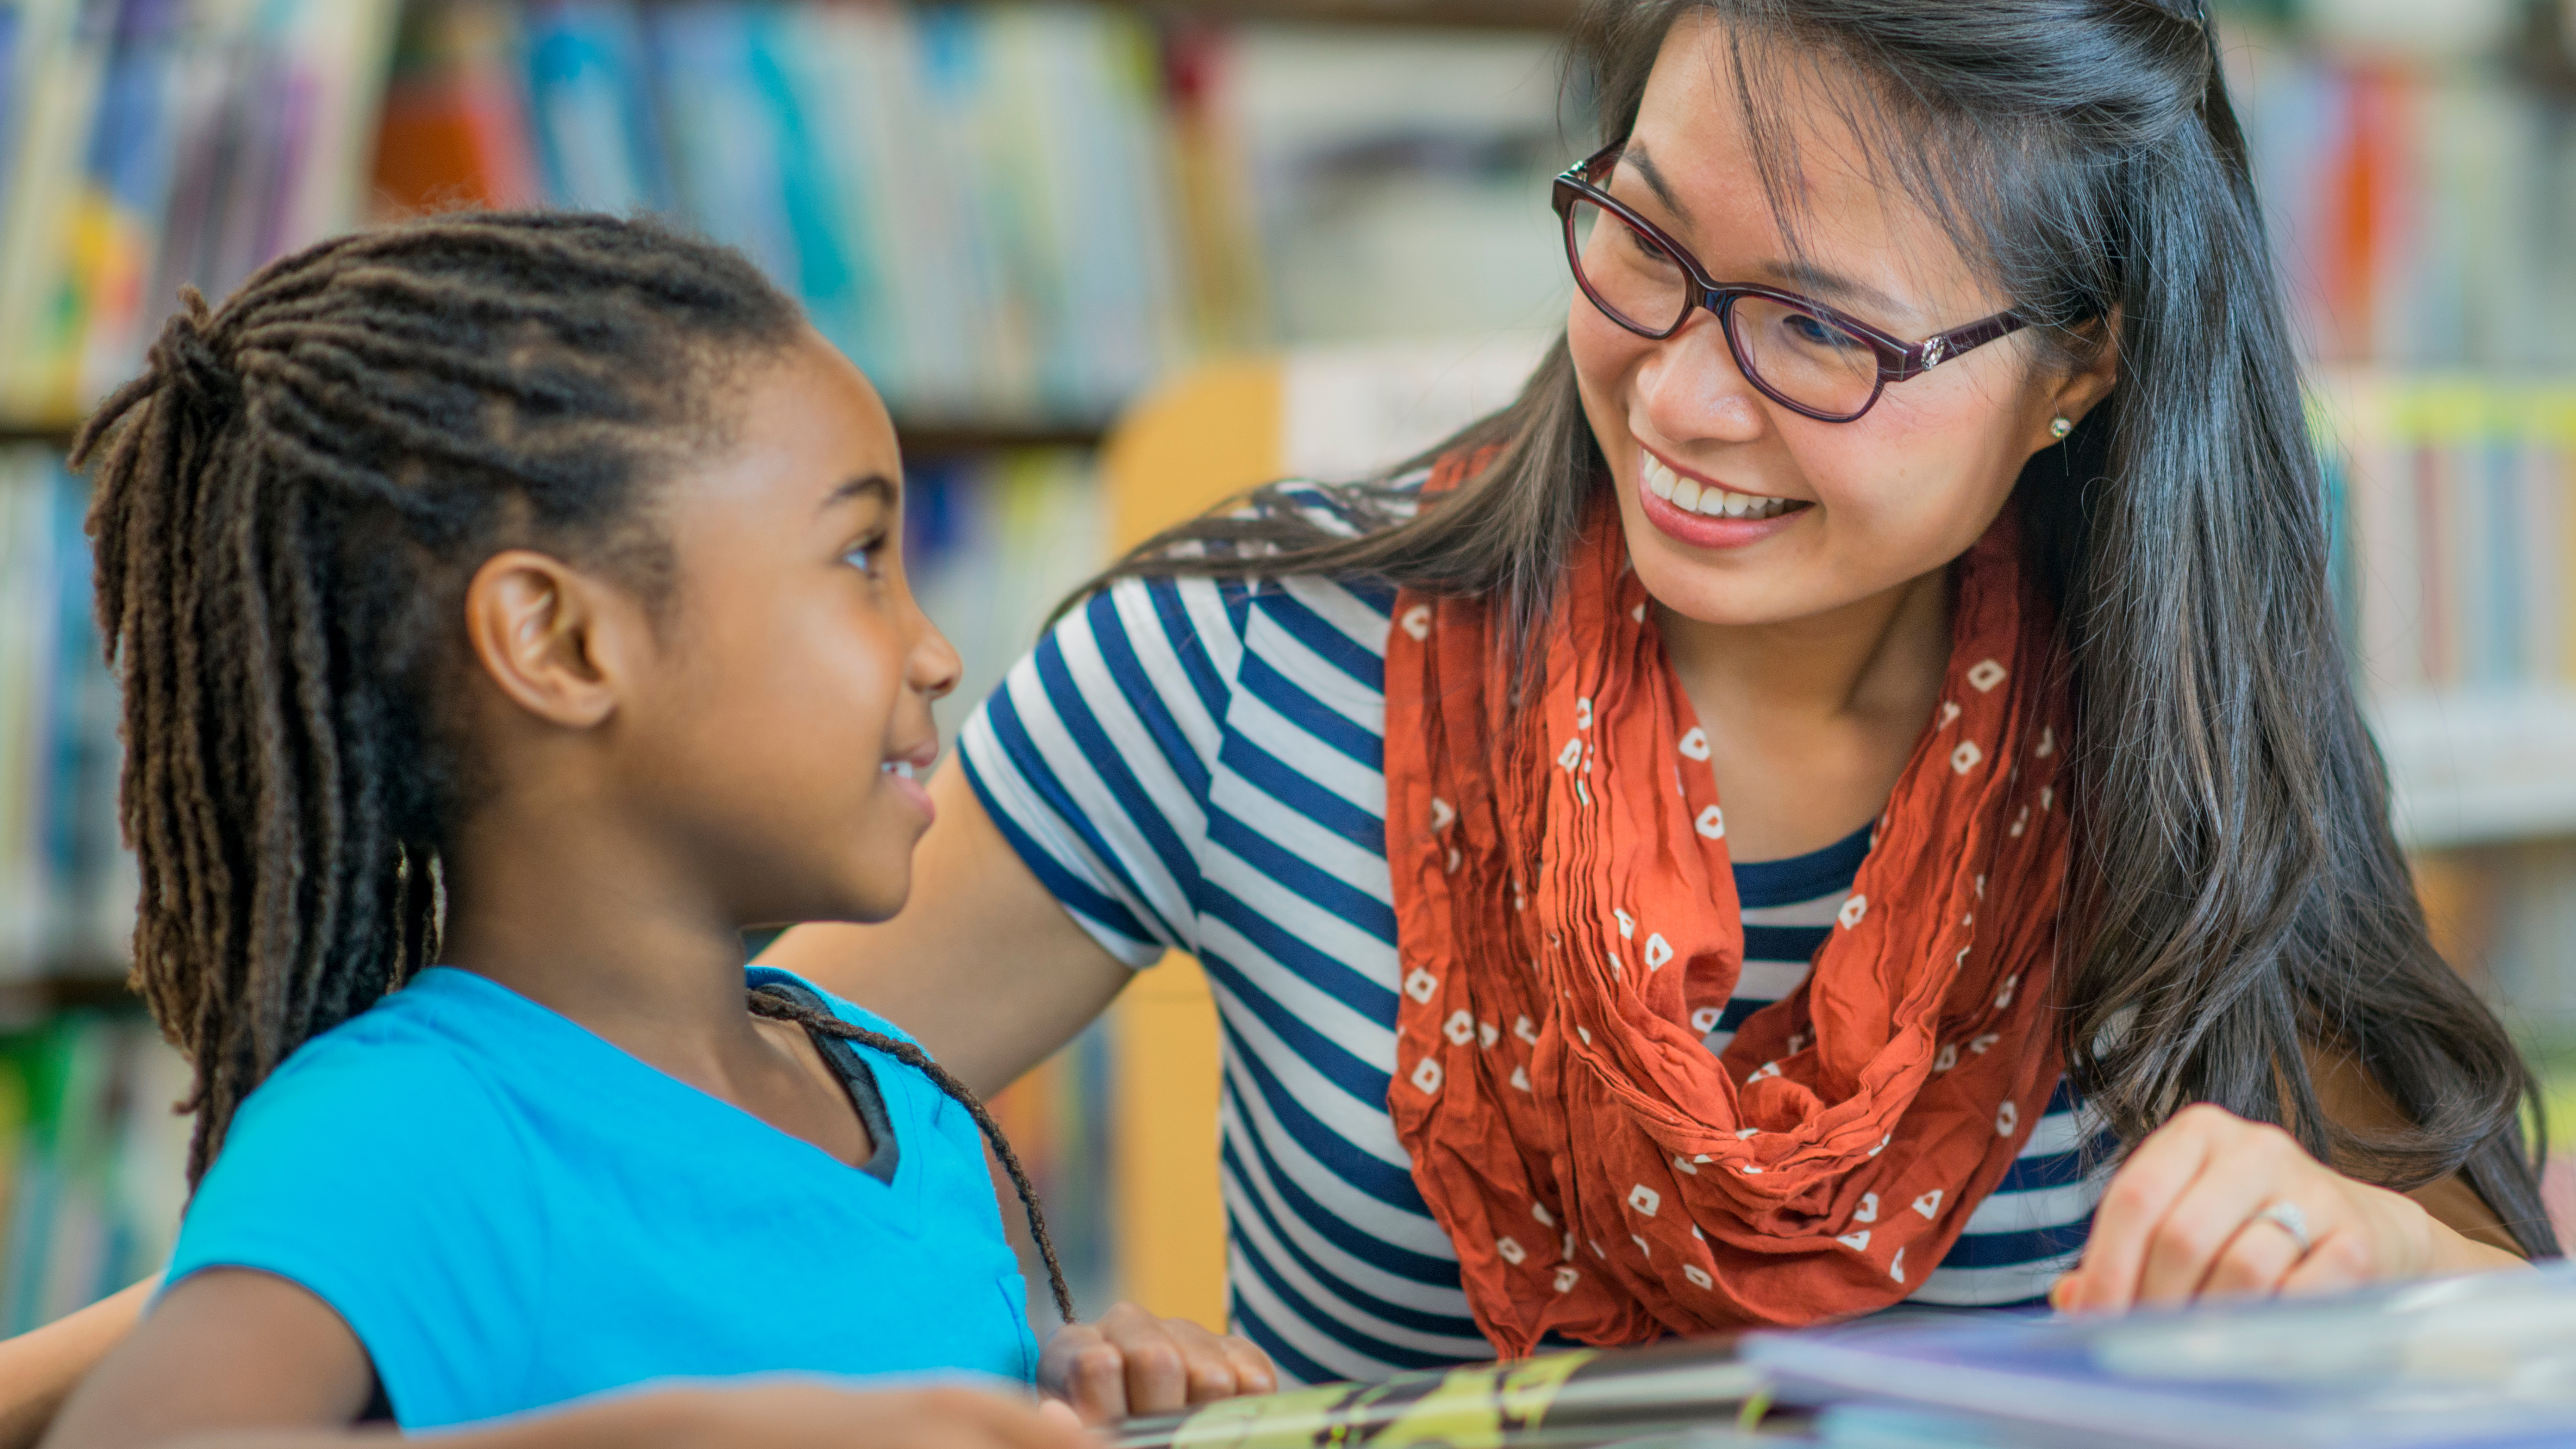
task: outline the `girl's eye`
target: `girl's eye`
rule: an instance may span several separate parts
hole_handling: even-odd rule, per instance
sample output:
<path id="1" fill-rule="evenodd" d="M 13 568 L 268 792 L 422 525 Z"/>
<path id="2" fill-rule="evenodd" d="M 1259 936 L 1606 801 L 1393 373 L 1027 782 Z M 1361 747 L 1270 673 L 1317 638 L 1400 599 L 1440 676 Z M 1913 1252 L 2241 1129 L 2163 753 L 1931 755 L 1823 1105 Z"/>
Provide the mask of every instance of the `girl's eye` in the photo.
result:
<path id="1" fill-rule="evenodd" d="M 879 535 L 868 539 L 851 548 L 844 556 L 844 561 L 851 564 L 868 577 L 875 578 L 880 575 L 883 555 L 887 542 L 885 536 Z"/>

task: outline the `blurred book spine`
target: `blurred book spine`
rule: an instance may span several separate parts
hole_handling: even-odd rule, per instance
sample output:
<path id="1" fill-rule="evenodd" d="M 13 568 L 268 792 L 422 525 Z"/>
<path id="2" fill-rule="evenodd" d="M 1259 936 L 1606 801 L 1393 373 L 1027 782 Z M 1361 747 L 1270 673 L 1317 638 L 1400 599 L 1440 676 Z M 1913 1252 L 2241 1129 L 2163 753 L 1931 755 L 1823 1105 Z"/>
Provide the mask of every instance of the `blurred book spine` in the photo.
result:
<path id="1" fill-rule="evenodd" d="M 52 1320 L 156 1272 L 165 1263 L 185 1201 L 184 1168 L 190 1121 L 173 1110 L 190 1089 L 189 1069 L 147 1020 L 132 1012 L 61 1014 L 28 1029 L 0 1034 L 0 1334 L 20 1332 Z"/>
<path id="2" fill-rule="evenodd" d="M 2372 692 L 2385 695 L 2576 690 L 2576 450 L 2576 378 L 2556 383 L 2363 372 L 2326 373 L 2316 385 L 2317 411 L 2338 518 L 2337 583 L 2359 666 Z"/>
<path id="3" fill-rule="evenodd" d="M 0 64 L 0 337 L 0 416 L 14 425 L 66 425 L 117 382 L 139 370 L 150 338 L 185 282 L 220 297 L 275 255 L 345 228 L 359 216 L 398 0 L 0 0 Z"/>
<path id="4" fill-rule="evenodd" d="M 2260 32 L 2236 37 L 2225 49 L 2276 251 L 2307 349 L 2321 362 L 2409 369 L 2576 370 L 2576 249 L 2565 244 L 2576 219 L 2576 109 L 2558 89 L 2519 81 L 2504 60 L 2334 41 L 2316 45 Z M 2442 7 L 2393 7 L 2435 23 Z"/>
<path id="5" fill-rule="evenodd" d="M 396 212 L 463 203 L 659 211 L 746 252 L 805 303 L 818 329 L 868 371 L 898 415 L 913 423 L 1097 425 L 1210 329 L 1197 319 L 1160 38 L 1147 20 L 1120 7 L 1011 4 L 918 8 L 878 3 L 628 3 L 624 0 L 419 0 L 406 23 L 378 166 L 378 202 Z"/>
<path id="6" fill-rule="evenodd" d="M 38 446 L 0 448 L 0 981 L 74 970 L 120 970 L 130 937 L 135 881 L 132 857 L 121 848 L 115 805 L 119 762 L 116 688 L 102 660 L 92 607 L 90 553 L 82 528 L 87 491 L 63 470 L 59 455 Z"/>
<path id="7" fill-rule="evenodd" d="M 0 424 L 63 428 L 143 363 L 143 350 L 186 282 L 218 299 L 270 258 L 367 220 L 463 207 L 555 206 L 658 213 L 743 249 L 807 305 L 818 328 L 870 372 L 896 412 L 915 425 L 1096 427 L 1133 393 L 1195 349 L 1252 335 L 1240 202 L 1176 86 L 1161 30 L 1141 13 L 1112 5 L 1002 4 L 925 7 L 819 0 L 0 0 L 0 337 Z"/>

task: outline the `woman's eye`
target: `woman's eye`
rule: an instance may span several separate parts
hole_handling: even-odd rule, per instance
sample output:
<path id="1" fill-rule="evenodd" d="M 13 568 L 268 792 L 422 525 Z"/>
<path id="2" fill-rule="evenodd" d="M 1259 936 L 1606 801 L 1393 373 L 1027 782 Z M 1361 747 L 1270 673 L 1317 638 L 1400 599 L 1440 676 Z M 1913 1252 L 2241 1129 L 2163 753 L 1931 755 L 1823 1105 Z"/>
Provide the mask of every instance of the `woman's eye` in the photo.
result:
<path id="1" fill-rule="evenodd" d="M 882 536 L 869 539 L 851 548 L 844 556 L 844 560 L 872 579 L 881 573 L 881 564 L 886 541 Z"/>
<path id="2" fill-rule="evenodd" d="M 1633 256 L 1633 260 L 1652 266 L 1666 268 L 1674 266 L 1674 260 L 1668 251 L 1632 227 L 1621 226 L 1619 230 Z"/>
<path id="3" fill-rule="evenodd" d="M 1856 348 L 1863 345 L 1859 340 L 1841 329 L 1808 314 L 1791 313 L 1784 320 L 1784 327 L 1793 341 L 1806 346 L 1831 350 Z"/>

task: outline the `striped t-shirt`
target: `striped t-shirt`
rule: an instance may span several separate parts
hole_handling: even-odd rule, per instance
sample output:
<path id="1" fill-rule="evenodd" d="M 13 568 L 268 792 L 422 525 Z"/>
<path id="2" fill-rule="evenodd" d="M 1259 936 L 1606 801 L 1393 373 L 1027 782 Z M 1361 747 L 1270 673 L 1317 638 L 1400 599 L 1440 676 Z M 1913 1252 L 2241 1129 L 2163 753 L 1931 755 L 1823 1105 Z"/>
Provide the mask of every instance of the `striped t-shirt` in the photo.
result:
<path id="1" fill-rule="evenodd" d="M 1229 1279 L 1234 1320 L 1294 1381 L 1371 1380 L 1402 1370 L 1492 1357 L 1470 1316 L 1454 1250 L 1417 1190 L 1385 1105 L 1395 1061 L 1396 927 L 1384 841 L 1383 676 L 1392 594 L 1316 577 L 1263 581 L 1123 580 L 1065 616 L 968 721 L 960 756 L 985 809 L 1039 879 L 1110 952 L 1140 967 L 1174 948 L 1203 962 L 1220 1009 L 1223 1065 L 1219 1175 L 1229 1220 Z M 2088 1137 L 2062 1085 L 2022 1153 L 1913 1302 L 1967 1307 L 2028 1303 L 2073 1263 L 2088 1229 L 2109 1147 Z M 1798 859 L 1734 866 L 1748 956 L 1735 994 L 1706 1036 L 1719 1049 L 1747 1016 L 1795 988 L 1848 892 L 1867 847 L 1867 832 Z M 1342 521 L 1334 495 L 1318 488 L 1293 495 L 1320 522 Z"/>

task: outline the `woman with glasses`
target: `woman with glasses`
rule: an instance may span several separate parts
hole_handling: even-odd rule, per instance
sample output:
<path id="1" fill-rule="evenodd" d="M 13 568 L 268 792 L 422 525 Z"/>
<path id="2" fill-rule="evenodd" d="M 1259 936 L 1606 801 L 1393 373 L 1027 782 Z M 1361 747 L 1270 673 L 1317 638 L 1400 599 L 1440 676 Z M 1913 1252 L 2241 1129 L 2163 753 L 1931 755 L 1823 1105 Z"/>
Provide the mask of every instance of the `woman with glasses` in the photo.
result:
<path id="1" fill-rule="evenodd" d="M 1633 0 L 1601 7 L 1578 37 L 1608 143 L 1557 181 L 1552 200 L 1576 284 L 1563 338 L 1514 403 L 1395 478 L 1352 487 L 1283 483 L 1149 543 L 1071 609 L 968 726 L 911 908 L 890 926 L 791 932 L 781 962 L 890 1013 L 988 1087 L 1040 1060 L 1166 947 L 1198 954 L 1216 987 L 1226 1052 L 1221 1151 L 1234 1313 L 1291 1378 L 1348 1378 L 1535 1347 L 1844 1316 L 1906 1303 L 2108 1310 L 2509 1265 L 2556 1252 L 2520 1119 L 2532 1080 L 2501 1026 L 2429 946 L 2329 601 L 2326 527 L 2292 345 L 2213 36 L 2188 0 Z M 938 978 L 900 971 L 925 951 L 953 965 Z"/>
<path id="2" fill-rule="evenodd" d="M 2182 0 L 1618 0 L 1578 34 L 1608 144 L 1557 180 L 1552 200 L 1577 288 L 1559 344 L 1514 403 L 1390 480 L 1277 485 L 1149 543 L 1074 605 L 971 722 L 895 922 L 793 930 L 772 959 L 906 1024 L 979 1091 L 1002 1086 L 1068 1039 L 1166 947 L 1196 953 L 1215 983 L 1226 1053 L 1221 1151 L 1235 1315 L 1292 1379 L 1356 1378 L 1556 1344 L 1827 1319 L 1907 1304 L 2107 1310 L 2510 1265 L 2556 1252 L 2520 1120 L 2531 1077 L 2497 1021 L 2429 947 L 2330 606 L 2319 476 L 2259 208 L 2205 18 Z"/>
<path id="3" fill-rule="evenodd" d="M 1067 614 L 968 727 L 914 908 L 889 927 L 791 932 L 781 959 L 891 1012 L 995 1085 L 1042 1057 L 1165 947 L 1197 953 L 1216 987 L 1226 1048 L 1221 1157 L 1239 1325 L 1297 1378 L 1355 1377 L 1498 1352 L 1935 1304 L 2124 1308 L 2506 1265 L 2556 1251 L 2519 1121 L 2531 1079 L 2498 1022 L 2430 949 L 2335 629 L 2317 463 L 2245 155 L 2205 17 L 2179 0 L 1653 0 L 1602 7 L 1579 36 L 1608 141 L 1553 188 L 1576 290 L 1563 338 L 1516 402 L 1390 481 L 1278 486 L 1146 545 Z M 956 964 L 927 997 L 890 964 L 925 950 Z"/>

